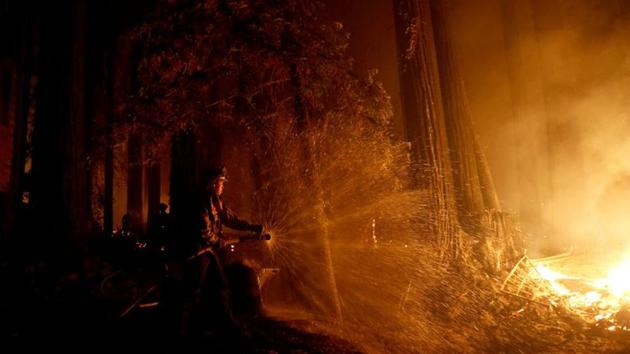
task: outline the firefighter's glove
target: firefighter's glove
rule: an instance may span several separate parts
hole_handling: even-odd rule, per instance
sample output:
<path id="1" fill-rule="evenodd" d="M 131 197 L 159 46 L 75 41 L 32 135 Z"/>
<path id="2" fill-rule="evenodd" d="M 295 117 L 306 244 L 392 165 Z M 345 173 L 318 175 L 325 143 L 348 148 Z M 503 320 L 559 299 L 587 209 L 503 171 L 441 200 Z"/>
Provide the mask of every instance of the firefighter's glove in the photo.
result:
<path id="1" fill-rule="evenodd" d="M 263 232 L 263 225 L 253 225 L 252 224 L 251 231 L 255 233 L 260 234 Z"/>

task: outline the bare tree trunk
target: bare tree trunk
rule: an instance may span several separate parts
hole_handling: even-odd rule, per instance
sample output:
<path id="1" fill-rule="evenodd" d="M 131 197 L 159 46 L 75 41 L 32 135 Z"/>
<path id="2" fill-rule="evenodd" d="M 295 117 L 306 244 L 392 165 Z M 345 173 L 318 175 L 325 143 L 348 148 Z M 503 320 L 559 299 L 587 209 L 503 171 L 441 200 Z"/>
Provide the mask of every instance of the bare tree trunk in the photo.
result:
<path id="1" fill-rule="evenodd" d="M 70 195 L 71 201 L 70 209 L 71 217 L 69 221 L 71 233 L 70 238 L 71 244 L 78 249 L 83 250 L 87 247 L 86 237 L 89 228 L 90 212 L 88 207 L 90 198 L 87 182 L 89 178 L 89 166 L 86 159 L 87 155 L 85 140 L 87 135 L 85 104 L 85 79 L 86 29 L 87 3 L 83 1 L 78 1 L 74 9 L 76 18 L 75 23 L 75 36 L 72 42 L 72 81 L 70 89 L 71 100 L 70 107 L 70 141 L 68 141 L 67 152 L 73 162 L 69 169 L 69 178 L 65 179 L 67 193 Z"/>
<path id="2" fill-rule="evenodd" d="M 489 209 L 498 211 L 500 208 L 494 184 L 483 153 L 480 149 L 473 127 L 471 113 L 467 100 L 463 79 L 455 60 L 455 54 L 451 44 L 448 17 L 448 0 L 431 1 L 437 53 L 440 72 L 440 79 L 450 154 L 453 168 L 454 184 L 458 206 L 458 211 L 460 223 L 464 228 L 471 223 L 479 222 L 479 214 Z"/>
<path id="3" fill-rule="evenodd" d="M 13 85 L 13 114 L 9 114 L 9 119 L 14 120 L 9 122 L 9 126 L 13 126 L 12 148 L 11 165 L 9 180 L 9 191 L 6 203 L 5 216 L 0 227 L 0 247 L 3 247 L 2 255 L 18 256 L 19 235 L 18 219 L 24 207 L 22 199 L 22 192 L 31 193 L 31 185 L 27 182 L 31 174 L 31 162 L 32 132 L 35 114 L 37 85 L 36 79 L 39 75 L 39 44 L 37 38 L 33 33 L 38 31 L 40 20 L 35 14 L 30 23 L 23 22 L 19 29 L 17 40 L 19 44 L 16 53 L 17 57 L 24 60 L 22 70 L 16 70 Z"/>
<path id="4" fill-rule="evenodd" d="M 153 216 L 157 213 L 159 205 L 161 201 L 161 166 L 159 162 L 155 161 L 151 161 L 147 167 L 146 166 L 145 175 L 147 176 L 148 192 L 148 205 L 147 225 L 146 229 L 149 233 L 151 229 L 150 227 L 153 223 Z"/>
<path id="5" fill-rule="evenodd" d="M 434 36 L 433 22 L 429 0 L 394 0 L 396 25 L 400 64 L 401 92 L 407 139 L 412 143 L 413 160 L 419 170 L 416 174 L 416 187 L 430 190 L 433 194 L 433 209 L 435 219 L 432 230 L 438 244 L 443 252 L 458 253 L 462 246 L 456 216 L 456 207 L 446 126 Z"/>
<path id="6" fill-rule="evenodd" d="M 189 246 L 192 250 L 198 236 L 198 231 L 196 228 L 198 222 L 197 218 L 199 213 L 198 204 L 199 197 L 197 187 L 197 159 L 196 138 L 192 130 L 175 132 L 172 137 L 171 169 L 170 184 L 170 207 L 173 223 L 173 229 L 178 231 L 177 238 L 172 241 L 176 243 L 176 249 L 186 250 Z"/>
<path id="7" fill-rule="evenodd" d="M 106 56 L 105 63 L 106 71 L 105 75 L 106 87 L 105 91 L 107 96 L 106 107 L 105 127 L 106 131 L 105 141 L 104 178 L 103 216 L 104 222 L 103 228 L 106 235 L 112 234 L 114 223 L 113 197 L 114 193 L 114 169 L 113 136 L 114 113 L 113 90 L 113 59 L 111 53 Z"/>
<path id="8" fill-rule="evenodd" d="M 128 144 L 128 159 L 127 190 L 127 213 L 129 213 L 131 225 L 136 232 L 141 231 L 142 219 L 143 195 L 143 171 L 141 138 L 138 133 L 134 133 L 129 137 Z"/>
<path id="9" fill-rule="evenodd" d="M 115 64 L 115 58 L 114 54 L 115 46 L 115 39 L 106 36 L 106 48 L 103 58 L 104 83 L 105 101 L 105 146 L 104 169 L 103 214 L 103 228 L 106 235 L 111 235 L 114 228 L 114 148 L 113 135 L 115 96 L 114 94 L 115 84 L 114 70 Z M 111 13 L 111 4 L 108 6 L 103 6 L 105 13 Z"/>

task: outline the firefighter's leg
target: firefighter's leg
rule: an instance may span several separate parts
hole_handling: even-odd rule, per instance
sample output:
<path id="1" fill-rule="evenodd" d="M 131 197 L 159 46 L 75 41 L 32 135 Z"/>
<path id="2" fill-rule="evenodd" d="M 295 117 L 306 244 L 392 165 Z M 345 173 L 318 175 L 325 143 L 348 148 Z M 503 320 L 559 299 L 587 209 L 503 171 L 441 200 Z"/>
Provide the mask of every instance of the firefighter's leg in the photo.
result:
<path id="1" fill-rule="evenodd" d="M 207 258 L 207 265 L 200 293 L 202 307 L 204 311 L 209 317 L 211 323 L 223 329 L 227 329 L 226 327 L 232 327 L 236 325 L 235 321 L 230 308 L 229 289 L 220 261 L 215 253 L 209 253 L 203 257 Z"/>
<path id="2" fill-rule="evenodd" d="M 179 335 L 184 327 L 184 310 L 186 294 L 186 286 L 182 266 L 182 264 L 173 262 L 169 264 L 169 269 L 163 280 L 161 290 L 160 311 L 162 322 L 162 328 L 166 336 Z"/>

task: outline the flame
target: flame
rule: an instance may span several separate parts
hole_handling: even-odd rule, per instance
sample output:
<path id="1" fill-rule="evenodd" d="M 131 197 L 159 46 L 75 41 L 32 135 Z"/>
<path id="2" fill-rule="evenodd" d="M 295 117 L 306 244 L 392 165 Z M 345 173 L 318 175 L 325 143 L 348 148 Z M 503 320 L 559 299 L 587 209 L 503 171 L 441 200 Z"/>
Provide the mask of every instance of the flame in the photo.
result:
<path id="1" fill-rule="evenodd" d="M 626 304 L 630 304 L 630 258 L 627 258 L 608 269 L 606 276 L 594 280 L 566 274 L 553 269 L 546 265 L 540 264 L 535 267 L 537 275 L 548 282 L 552 294 L 541 292 L 539 296 L 545 297 L 555 303 L 560 302 L 587 321 L 600 325 L 608 331 L 625 330 L 630 330 L 630 323 L 620 323 L 618 313 L 626 308 Z M 580 285 L 576 290 L 567 285 L 567 280 Z M 555 297 L 560 301 L 552 301 Z"/>
<path id="2" fill-rule="evenodd" d="M 620 298 L 629 296 L 630 290 L 630 259 L 626 259 L 616 266 L 610 269 L 608 275 L 605 279 L 601 279 L 595 282 L 596 285 L 601 288 L 609 291 L 615 296 Z"/>
<path id="3" fill-rule="evenodd" d="M 571 278 L 561 273 L 555 271 L 551 269 L 544 265 L 537 265 L 536 270 L 541 277 L 546 280 L 550 283 L 552 288 L 558 295 L 565 296 L 570 294 L 570 291 L 566 287 L 559 283 L 559 280 L 565 279 L 569 279 Z"/>

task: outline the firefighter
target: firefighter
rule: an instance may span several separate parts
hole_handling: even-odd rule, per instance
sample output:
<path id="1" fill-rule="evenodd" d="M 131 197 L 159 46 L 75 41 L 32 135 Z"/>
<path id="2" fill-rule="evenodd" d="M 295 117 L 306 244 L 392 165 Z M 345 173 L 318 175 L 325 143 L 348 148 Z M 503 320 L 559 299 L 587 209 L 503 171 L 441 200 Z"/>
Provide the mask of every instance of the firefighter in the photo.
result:
<path id="1" fill-rule="evenodd" d="M 220 167 L 210 170 L 204 177 L 203 183 L 205 187 L 200 204 L 199 232 L 200 231 L 199 249 L 205 250 L 196 259 L 198 270 L 198 285 L 196 291 L 196 309 L 195 314 L 199 315 L 197 323 L 202 327 L 212 324 L 227 327 L 219 329 L 229 329 L 229 327 L 237 327 L 230 308 L 227 280 L 217 253 L 223 234 L 223 226 L 238 230 L 262 234 L 264 226 L 250 223 L 241 219 L 224 204 L 223 194 L 227 180 L 225 167 Z"/>

